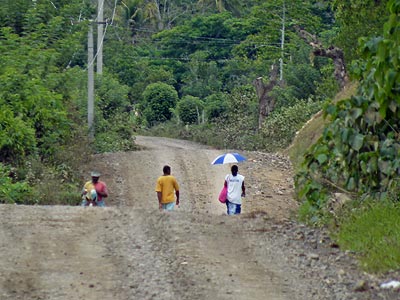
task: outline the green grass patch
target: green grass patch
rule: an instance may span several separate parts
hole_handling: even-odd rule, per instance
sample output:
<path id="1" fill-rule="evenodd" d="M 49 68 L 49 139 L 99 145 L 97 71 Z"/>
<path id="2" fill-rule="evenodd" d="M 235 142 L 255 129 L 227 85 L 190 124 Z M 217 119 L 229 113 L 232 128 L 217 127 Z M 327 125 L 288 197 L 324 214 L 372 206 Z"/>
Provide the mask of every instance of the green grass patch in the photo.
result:
<path id="1" fill-rule="evenodd" d="M 347 217 L 342 219 L 336 238 L 338 243 L 342 249 L 355 251 L 359 259 L 362 269 L 369 272 L 376 273 L 382 273 L 387 271 L 400 269 L 400 204 L 397 202 L 383 201 L 352 210 Z"/>

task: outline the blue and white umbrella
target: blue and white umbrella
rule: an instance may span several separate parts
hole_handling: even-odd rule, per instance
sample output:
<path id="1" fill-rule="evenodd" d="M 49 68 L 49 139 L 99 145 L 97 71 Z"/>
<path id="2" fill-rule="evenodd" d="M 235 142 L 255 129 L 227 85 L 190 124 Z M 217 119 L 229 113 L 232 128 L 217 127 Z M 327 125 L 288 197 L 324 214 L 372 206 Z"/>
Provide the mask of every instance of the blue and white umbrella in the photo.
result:
<path id="1" fill-rule="evenodd" d="M 214 161 L 210 164 L 214 165 L 221 164 L 236 163 L 241 162 L 246 160 L 247 159 L 243 156 L 237 153 L 226 153 L 224 154 L 223 154 L 214 159 Z"/>

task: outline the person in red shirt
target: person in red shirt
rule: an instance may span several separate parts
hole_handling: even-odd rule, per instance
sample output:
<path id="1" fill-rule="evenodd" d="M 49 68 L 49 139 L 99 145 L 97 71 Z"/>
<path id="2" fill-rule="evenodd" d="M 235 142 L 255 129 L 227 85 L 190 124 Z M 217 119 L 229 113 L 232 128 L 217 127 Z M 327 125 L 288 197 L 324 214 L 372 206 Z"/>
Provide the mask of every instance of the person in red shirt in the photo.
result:
<path id="1" fill-rule="evenodd" d="M 91 181 L 86 182 L 83 188 L 82 193 L 83 198 L 81 206 L 86 206 L 88 205 L 88 201 L 86 195 L 88 195 L 91 199 L 91 200 L 95 202 L 95 205 L 102 207 L 105 207 L 105 203 L 103 198 L 109 197 L 108 196 L 108 191 L 107 186 L 104 182 L 99 180 L 99 178 L 101 174 L 98 172 L 94 171 L 90 173 L 92 178 Z"/>

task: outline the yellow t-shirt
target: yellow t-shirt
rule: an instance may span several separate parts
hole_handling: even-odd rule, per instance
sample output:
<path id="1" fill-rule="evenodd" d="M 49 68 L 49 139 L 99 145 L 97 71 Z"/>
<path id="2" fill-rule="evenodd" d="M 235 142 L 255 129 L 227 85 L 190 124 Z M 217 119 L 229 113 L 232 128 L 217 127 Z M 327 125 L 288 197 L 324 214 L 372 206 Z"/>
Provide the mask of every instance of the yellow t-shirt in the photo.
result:
<path id="1" fill-rule="evenodd" d="M 171 175 L 163 175 L 158 178 L 155 191 L 157 192 L 161 192 L 162 194 L 162 198 L 161 203 L 163 204 L 170 203 L 174 201 L 175 201 L 175 191 L 179 191 L 179 186 L 175 177 Z"/>

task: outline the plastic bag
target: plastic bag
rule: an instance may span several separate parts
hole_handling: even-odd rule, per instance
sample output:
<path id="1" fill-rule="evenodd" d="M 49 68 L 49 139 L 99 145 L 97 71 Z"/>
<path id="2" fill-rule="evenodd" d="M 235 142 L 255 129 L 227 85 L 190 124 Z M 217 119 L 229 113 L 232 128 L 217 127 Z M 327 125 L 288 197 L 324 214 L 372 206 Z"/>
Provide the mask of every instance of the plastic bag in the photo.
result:
<path id="1" fill-rule="evenodd" d="M 220 192 L 219 197 L 220 198 L 218 198 L 221 203 L 225 203 L 227 199 L 227 187 L 225 184 Z"/>

